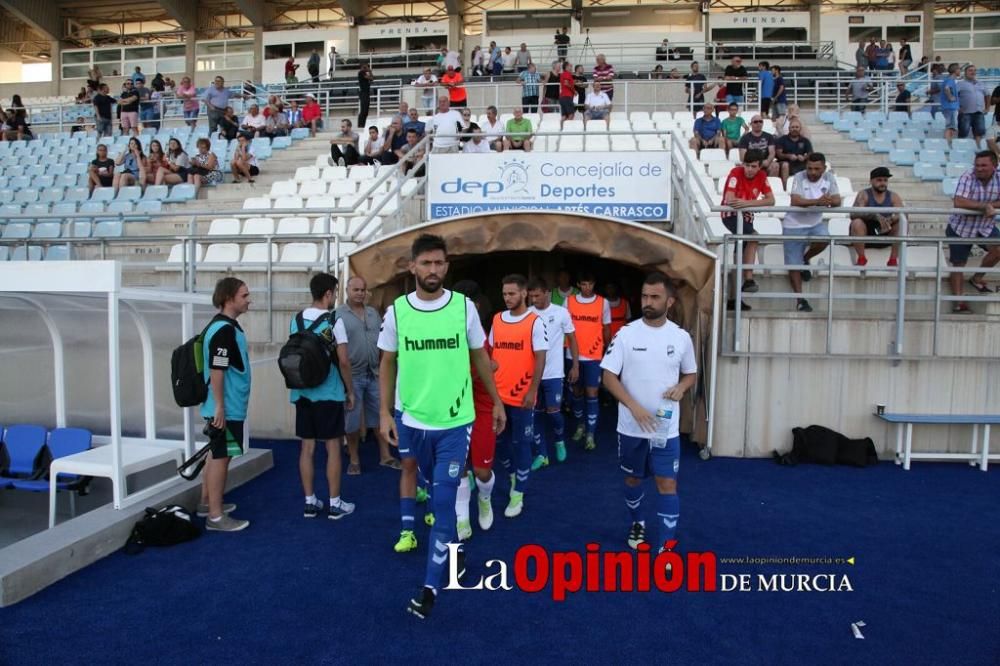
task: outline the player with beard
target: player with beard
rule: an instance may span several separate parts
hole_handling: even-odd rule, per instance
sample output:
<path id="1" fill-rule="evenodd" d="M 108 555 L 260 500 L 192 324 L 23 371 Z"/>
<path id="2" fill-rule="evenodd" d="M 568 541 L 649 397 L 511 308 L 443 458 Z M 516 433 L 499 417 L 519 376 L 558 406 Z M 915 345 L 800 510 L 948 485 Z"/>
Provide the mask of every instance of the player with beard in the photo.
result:
<path id="1" fill-rule="evenodd" d="M 573 384 L 573 412 L 578 426 L 572 438 L 576 443 L 586 435 L 584 450 L 592 450 L 596 448 L 595 436 L 597 427 L 599 408 L 598 398 L 601 376 L 600 362 L 603 357 L 605 348 L 611 338 L 610 332 L 611 316 L 608 300 L 594 292 L 596 281 L 591 273 L 582 273 L 579 280 L 580 294 L 570 296 L 565 303 L 571 316 L 579 346 L 579 359 L 580 371 L 578 381 Z M 586 406 L 586 422 L 582 421 Z M 567 349 L 567 359 L 571 352 Z"/>
<path id="2" fill-rule="evenodd" d="M 527 278 L 518 274 L 511 274 L 502 278 L 502 295 L 508 310 L 494 316 L 489 338 L 495 368 L 494 373 L 497 392 L 504 405 L 509 426 L 501 437 L 501 462 L 510 473 L 512 459 L 516 478 L 511 486 L 509 503 L 504 512 L 505 517 L 514 518 L 522 513 L 523 501 L 531 468 L 531 448 L 534 437 L 534 411 L 538 390 L 543 374 L 548 343 L 544 321 L 534 312 L 529 310 L 527 300 Z"/>
<path id="3" fill-rule="evenodd" d="M 415 458 L 421 471 L 433 486 L 432 500 L 436 521 L 431 531 L 424 585 L 419 594 L 408 603 L 407 611 L 422 619 L 430 615 L 447 558 L 448 544 L 456 539 L 456 492 L 465 468 L 474 416 L 470 359 L 493 402 L 493 424 L 495 432 L 501 432 L 507 420 L 493 381 L 490 360 L 484 348 L 485 336 L 475 307 L 466 297 L 442 288 L 448 268 L 447 247 L 442 237 L 423 233 L 412 244 L 409 269 L 416 282 L 416 291 L 398 297 L 386 312 L 377 345 L 383 352 L 380 367 L 380 429 L 391 444 L 398 446 L 402 459 Z M 456 563 L 459 576 L 464 572 L 464 552 Z"/>
<path id="4" fill-rule="evenodd" d="M 643 498 L 642 482 L 651 472 L 654 476 L 658 494 L 657 513 L 659 520 L 659 548 L 674 537 L 679 515 L 679 500 L 677 494 L 677 477 L 680 449 L 679 426 L 679 402 L 696 381 L 696 361 L 692 342 L 688 333 L 667 319 L 667 313 L 676 301 L 676 292 L 664 273 L 652 273 L 645 279 L 641 292 L 642 318 L 623 327 L 612 341 L 601 364 L 605 388 L 619 401 L 618 432 L 620 468 L 625 473 L 625 497 L 631 520 L 627 539 L 629 547 L 636 548 L 645 541 L 645 522 L 642 518 L 641 505 Z M 666 441 L 654 438 L 658 426 L 657 409 L 665 398 L 672 406 Z"/>

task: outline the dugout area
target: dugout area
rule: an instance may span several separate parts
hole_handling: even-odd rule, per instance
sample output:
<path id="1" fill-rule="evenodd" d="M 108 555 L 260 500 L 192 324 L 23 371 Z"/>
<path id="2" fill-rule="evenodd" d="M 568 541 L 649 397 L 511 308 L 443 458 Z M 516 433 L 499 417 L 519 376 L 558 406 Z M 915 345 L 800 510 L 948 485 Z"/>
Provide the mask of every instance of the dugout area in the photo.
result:
<path id="1" fill-rule="evenodd" d="M 639 315 L 638 296 L 644 274 L 657 269 L 671 277 L 678 289 L 679 302 L 675 309 L 675 321 L 692 334 L 699 360 L 699 382 L 693 398 L 685 400 L 681 427 L 697 442 L 710 443 L 711 432 L 709 412 L 714 335 L 713 312 L 718 312 L 715 291 L 717 265 L 714 254 L 665 232 L 636 223 L 580 214 L 515 212 L 454 218 L 411 227 L 359 248 L 348 258 L 348 274 L 364 276 L 372 293 L 371 305 L 384 308 L 397 296 L 415 287 L 408 269 L 410 247 L 414 239 L 425 232 L 443 236 L 448 244 L 450 264 L 445 283 L 447 287 L 462 279 L 476 280 L 489 296 L 495 312 L 503 308 L 499 285 L 502 276 L 516 271 L 530 278 L 540 274 L 553 285 L 558 271 L 566 267 L 574 276 L 583 270 L 593 271 L 597 278 L 599 291 L 610 279 L 619 282 L 630 300 L 634 318 Z"/>

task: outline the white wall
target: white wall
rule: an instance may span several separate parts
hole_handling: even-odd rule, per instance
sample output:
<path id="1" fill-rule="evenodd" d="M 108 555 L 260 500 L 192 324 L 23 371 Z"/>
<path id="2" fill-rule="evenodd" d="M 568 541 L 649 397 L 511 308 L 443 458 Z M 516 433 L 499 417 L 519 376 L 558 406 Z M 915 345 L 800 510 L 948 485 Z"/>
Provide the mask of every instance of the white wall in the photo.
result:
<path id="1" fill-rule="evenodd" d="M 857 14 L 822 14 L 820 40 L 835 42 L 837 56 L 838 60 L 854 64 L 857 41 L 851 41 L 849 37 L 849 16 L 864 16 L 864 27 L 881 27 L 885 35 L 884 26 L 904 26 L 904 16 L 921 16 L 921 12 L 866 12 Z M 921 42 L 909 41 L 915 63 L 919 61 L 925 50 L 922 30 L 921 33 Z M 899 42 L 895 40 L 892 44 L 898 55 Z"/>
<path id="2" fill-rule="evenodd" d="M 324 41 L 324 48 L 320 54 L 321 58 L 320 74 L 324 77 L 328 67 L 328 60 L 327 55 L 331 46 L 336 47 L 338 53 L 345 54 L 349 52 L 351 28 L 335 28 L 313 29 L 265 32 L 263 36 L 263 43 L 265 47 L 272 44 L 292 44 L 296 42 L 319 41 Z M 263 60 L 262 73 L 263 83 L 278 83 L 284 81 L 284 67 L 285 59 Z M 303 80 L 308 77 L 307 64 L 310 53 L 305 53 L 303 57 L 297 57 L 295 62 L 299 64 L 298 79 Z"/>

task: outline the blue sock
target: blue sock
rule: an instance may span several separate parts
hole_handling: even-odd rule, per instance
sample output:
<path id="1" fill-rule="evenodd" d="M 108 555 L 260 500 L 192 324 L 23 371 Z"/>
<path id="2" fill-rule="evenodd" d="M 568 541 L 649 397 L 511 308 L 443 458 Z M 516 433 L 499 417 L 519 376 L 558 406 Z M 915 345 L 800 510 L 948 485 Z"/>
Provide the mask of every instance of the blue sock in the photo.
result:
<path id="1" fill-rule="evenodd" d="M 564 439 L 565 431 L 565 422 L 564 417 L 561 411 L 547 412 L 548 422 L 552 429 L 554 440 L 561 443 Z"/>
<path id="2" fill-rule="evenodd" d="M 516 482 L 515 487 L 518 492 L 525 492 L 530 471 L 532 458 L 531 457 L 531 445 L 533 438 L 533 432 L 526 432 L 523 427 L 521 432 L 512 432 L 512 442 L 514 461 L 516 468 Z M 533 416 L 529 415 L 527 422 L 530 423 Z"/>
<path id="3" fill-rule="evenodd" d="M 587 433 L 592 436 L 596 433 L 599 409 L 598 397 L 588 397 L 586 399 L 587 425 Z"/>
<path id="4" fill-rule="evenodd" d="M 663 546 L 665 542 L 674 538 L 679 516 L 679 496 L 676 494 L 659 494 L 657 504 L 657 512 L 660 526 L 659 528 L 660 532 L 657 550 Z"/>
<path id="5" fill-rule="evenodd" d="M 641 504 L 644 497 L 644 492 L 641 485 L 633 487 L 626 484 L 625 489 L 625 496 L 627 508 L 629 509 L 631 521 L 634 523 L 641 521 Z"/>
<path id="6" fill-rule="evenodd" d="M 438 463 L 443 469 L 435 469 L 435 477 L 443 480 L 434 483 L 433 492 L 433 506 L 435 517 L 435 523 L 430 532 L 429 547 L 425 580 L 425 585 L 436 590 L 440 588 L 445 565 L 448 558 L 447 543 L 457 541 L 455 504 L 457 493 L 458 479 L 448 477 L 448 462 Z"/>
<path id="7" fill-rule="evenodd" d="M 534 431 L 532 453 L 532 457 L 540 455 L 546 457 L 548 456 L 547 449 L 547 444 L 545 440 L 545 412 L 541 411 L 534 411 Z"/>
<path id="8" fill-rule="evenodd" d="M 574 393 L 572 400 L 572 406 L 573 414 L 575 418 L 578 422 L 583 418 L 584 414 L 584 400 L 583 396 L 576 396 Z"/>
<path id="9" fill-rule="evenodd" d="M 414 530 L 415 521 L 416 501 L 414 497 L 400 497 L 400 505 L 402 524 L 402 530 Z"/>

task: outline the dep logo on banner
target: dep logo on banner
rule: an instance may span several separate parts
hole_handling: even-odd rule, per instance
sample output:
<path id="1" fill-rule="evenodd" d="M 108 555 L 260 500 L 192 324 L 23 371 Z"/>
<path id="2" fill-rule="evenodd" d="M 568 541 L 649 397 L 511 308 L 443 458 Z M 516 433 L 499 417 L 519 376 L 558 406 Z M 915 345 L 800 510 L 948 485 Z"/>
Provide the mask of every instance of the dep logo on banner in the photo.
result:
<path id="1" fill-rule="evenodd" d="M 554 210 L 587 213 L 635 221 L 669 220 L 670 184 L 670 156 L 668 152 L 602 153 L 526 153 L 514 152 L 469 155 L 455 154 L 432 154 L 429 159 L 427 194 L 429 219 L 436 219 L 487 212 L 523 210 Z"/>

